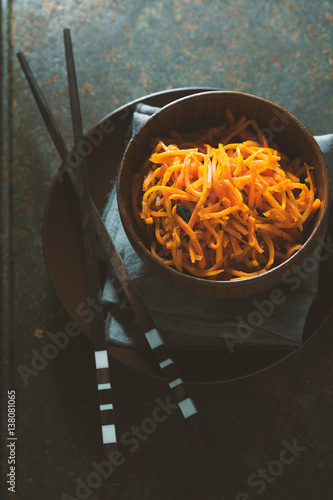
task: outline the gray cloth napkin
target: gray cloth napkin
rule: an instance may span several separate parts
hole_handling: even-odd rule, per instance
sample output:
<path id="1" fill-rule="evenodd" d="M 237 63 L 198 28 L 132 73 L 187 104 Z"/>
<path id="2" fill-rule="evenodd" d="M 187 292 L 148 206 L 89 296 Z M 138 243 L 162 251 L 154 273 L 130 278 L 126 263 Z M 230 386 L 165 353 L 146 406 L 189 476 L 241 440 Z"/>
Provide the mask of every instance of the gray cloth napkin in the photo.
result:
<path id="1" fill-rule="evenodd" d="M 135 282 L 148 308 L 157 327 L 163 334 L 165 342 L 170 346 L 200 348 L 227 347 L 232 353 L 238 345 L 246 347 L 267 348 L 282 347 L 298 349 L 302 346 L 302 335 L 308 312 L 317 294 L 319 270 L 319 262 L 315 252 L 308 262 L 307 266 L 272 290 L 246 298 L 223 300 L 202 298 L 175 288 L 154 275 L 141 261 L 132 248 L 124 232 L 118 211 L 116 196 L 116 185 L 111 190 L 103 215 L 104 222 L 114 241 L 116 247 Z M 108 308 L 106 325 L 107 341 L 124 346 L 146 346 L 146 342 L 138 327 L 132 311 L 117 279 L 109 265 L 108 277 L 103 292 L 102 301 Z M 333 134 L 315 137 L 325 156 L 333 178 Z M 159 110 L 141 103 L 134 112 L 132 134 L 152 114 Z"/>

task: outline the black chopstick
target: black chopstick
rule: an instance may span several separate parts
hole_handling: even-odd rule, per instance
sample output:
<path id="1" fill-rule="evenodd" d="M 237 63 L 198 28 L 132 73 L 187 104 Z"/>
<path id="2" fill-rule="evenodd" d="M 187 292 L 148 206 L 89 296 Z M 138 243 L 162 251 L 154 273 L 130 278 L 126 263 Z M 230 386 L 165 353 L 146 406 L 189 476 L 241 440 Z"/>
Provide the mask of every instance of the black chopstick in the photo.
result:
<path id="1" fill-rule="evenodd" d="M 120 282 L 125 293 L 158 364 L 171 389 L 184 417 L 199 436 L 201 442 L 207 450 L 213 450 L 215 447 L 204 427 L 192 399 L 187 396 L 186 388 L 177 368 L 170 355 L 161 335 L 157 330 L 146 306 L 140 294 L 123 261 L 115 247 L 111 237 L 106 228 L 93 201 L 91 199 L 91 212 L 96 232 L 107 255 L 114 272 Z M 68 174 L 76 191 L 80 189 L 73 170 L 67 165 L 69 154 L 59 130 L 46 101 L 22 53 L 18 53 L 18 57 L 39 109 Z"/>
<path id="2" fill-rule="evenodd" d="M 100 406 L 102 440 L 108 455 L 117 450 L 117 440 L 115 424 L 115 418 L 109 367 L 108 353 L 106 348 L 105 327 L 103 312 L 99 309 L 96 313 L 93 324 L 93 336 L 96 372 Z M 90 296 L 96 298 L 101 289 L 99 277 L 98 264 L 96 248 L 96 234 L 91 212 L 91 200 L 89 182 L 85 156 L 75 170 L 79 186 L 80 207 L 82 224 L 88 282 Z M 74 152 L 83 139 L 82 121 L 79 96 L 71 37 L 69 29 L 64 29 L 64 39 L 69 93 L 74 143 Z M 118 482 L 117 467 L 111 477 L 111 482 Z"/>

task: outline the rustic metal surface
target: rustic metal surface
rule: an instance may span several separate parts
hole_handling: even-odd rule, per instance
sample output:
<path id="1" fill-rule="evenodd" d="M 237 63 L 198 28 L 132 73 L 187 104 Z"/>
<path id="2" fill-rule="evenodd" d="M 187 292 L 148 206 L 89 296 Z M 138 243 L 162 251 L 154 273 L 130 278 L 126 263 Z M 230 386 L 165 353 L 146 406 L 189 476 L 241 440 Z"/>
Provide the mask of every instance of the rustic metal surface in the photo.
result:
<path id="1" fill-rule="evenodd" d="M 45 200 L 55 171 L 59 162 L 15 57 L 16 51 L 22 50 L 28 59 L 70 144 L 70 124 L 62 32 L 65 27 L 71 27 L 85 129 L 89 127 L 118 106 L 140 96 L 167 88 L 189 86 L 209 86 L 249 92 L 271 99 L 291 111 L 315 134 L 333 132 L 332 51 L 333 3 L 305 0 L 244 2 L 240 0 L 222 2 L 203 0 L 142 1 L 35 0 L 2 2 L 2 29 L 8 29 L 5 16 L 9 16 L 9 47 L 1 46 L 9 58 L 11 72 L 2 71 L 2 111 L 6 109 L 10 87 L 10 115 L 2 118 L 3 140 L 9 127 L 8 155 L 3 146 L 2 181 L 10 174 L 10 187 L 3 195 L 3 203 L 9 191 L 11 196 L 0 236 L 11 243 L 10 289 L 3 285 L 3 300 L 9 299 L 2 322 L 2 335 L 11 330 L 13 352 L 4 354 L 3 367 L 11 354 L 12 377 L 8 388 L 16 391 L 17 429 L 16 498 L 21 500 L 75 498 L 140 500 L 253 499 L 329 499 L 333 497 L 332 467 L 333 463 L 333 354 L 332 321 L 300 352 L 269 371 L 240 381 L 213 386 L 193 386 L 192 394 L 218 446 L 217 451 L 207 455 L 197 453 L 180 415 L 175 411 L 151 433 L 149 423 L 160 400 L 165 403 L 167 395 L 163 382 L 135 373 L 116 362 L 113 369 L 114 397 L 118 404 L 118 428 L 123 441 L 124 462 L 120 467 L 121 487 L 114 490 L 95 468 L 103 459 L 100 449 L 97 404 L 91 343 L 81 334 L 70 339 L 66 348 L 50 351 L 51 335 L 63 330 L 68 320 L 49 282 L 44 266 L 41 242 L 41 227 Z M 286 443 L 292 444 L 294 440 L 303 448 L 293 462 L 279 466 L 277 462 Z M 258 477 L 259 468 L 269 470 L 266 476 Z M 12 311 L 13 324 L 10 329 L 9 307 Z M 4 499 L 8 491 L 3 481 Z"/>

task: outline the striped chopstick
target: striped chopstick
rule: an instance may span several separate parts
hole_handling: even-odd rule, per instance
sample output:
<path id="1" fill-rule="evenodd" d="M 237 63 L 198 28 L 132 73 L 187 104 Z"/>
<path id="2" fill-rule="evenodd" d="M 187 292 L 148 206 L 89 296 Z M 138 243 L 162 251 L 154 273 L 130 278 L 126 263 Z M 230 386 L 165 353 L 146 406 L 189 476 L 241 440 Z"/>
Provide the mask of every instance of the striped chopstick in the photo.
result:
<path id="1" fill-rule="evenodd" d="M 115 423 L 115 419 L 113 403 L 112 389 L 110 379 L 108 356 L 107 350 L 105 348 L 100 350 L 95 350 L 95 362 L 97 378 L 97 385 L 99 397 L 102 436 L 102 440 L 107 456 L 109 456 L 113 451 L 117 449 L 117 441 Z M 113 479 L 111 475 L 113 482 L 118 482 L 118 477 L 114 476 Z M 116 469 L 114 469 L 114 473 L 117 474 Z"/>
<path id="2" fill-rule="evenodd" d="M 91 213 L 97 235 L 108 257 L 113 270 L 119 281 L 139 323 L 149 346 L 178 404 L 183 416 L 199 437 L 200 441 L 207 450 L 211 450 L 215 448 L 213 443 L 206 431 L 192 399 L 187 396 L 186 388 L 177 368 L 161 335 L 157 330 L 146 306 L 120 255 L 114 245 L 113 241 L 102 220 L 100 214 L 92 199 L 91 201 Z M 45 99 L 23 54 L 19 52 L 18 57 L 38 107 L 65 168 L 77 193 L 79 192 L 80 187 L 72 169 L 67 164 L 70 156 L 60 131 Z M 157 346 L 153 338 L 159 338 L 162 346 Z"/>
<path id="3" fill-rule="evenodd" d="M 197 433 L 206 450 L 210 451 L 215 448 L 213 443 L 210 437 L 206 431 L 200 419 L 198 411 L 192 399 L 188 396 L 184 382 L 176 365 L 171 357 L 168 349 L 166 346 L 160 333 L 156 328 L 153 328 L 146 332 L 145 336 L 153 352 L 161 370 L 177 402 L 183 416 Z"/>
<path id="4" fill-rule="evenodd" d="M 108 355 L 106 348 L 105 328 L 103 312 L 97 311 L 93 324 L 93 338 L 95 353 L 95 363 L 97 374 L 97 381 L 100 404 L 102 437 L 103 445 L 107 446 L 107 452 L 117 450 L 117 443 L 109 366 Z M 90 297 L 97 297 L 101 289 L 98 270 L 98 264 L 96 248 L 96 235 L 95 228 L 91 214 L 91 200 L 86 160 L 84 156 L 76 170 L 76 174 L 79 186 L 79 194 L 81 215 L 88 281 Z M 84 138 L 82 124 L 79 96 L 71 37 L 69 29 L 64 29 L 64 38 L 68 84 L 74 142 L 74 152 Z M 113 473 L 110 480 L 115 481 Z"/>

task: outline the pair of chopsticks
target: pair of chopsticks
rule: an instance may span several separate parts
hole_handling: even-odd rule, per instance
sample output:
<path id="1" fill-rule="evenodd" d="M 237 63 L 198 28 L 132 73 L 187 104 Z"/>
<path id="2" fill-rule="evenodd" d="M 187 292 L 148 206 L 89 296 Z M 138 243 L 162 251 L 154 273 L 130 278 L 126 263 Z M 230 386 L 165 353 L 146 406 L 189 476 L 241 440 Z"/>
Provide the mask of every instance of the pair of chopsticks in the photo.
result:
<path id="1" fill-rule="evenodd" d="M 63 138 L 45 99 L 23 54 L 20 51 L 17 55 L 22 68 L 51 137 L 75 189 L 79 196 L 84 239 L 90 295 L 95 296 L 100 289 L 98 280 L 96 251 L 94 242 L 96 233 L 104 248 L 114 272 L 118 279 L 136 316 L 142 331 L 171 390 L 185 419 L 193 429 L 206 450 L 214 450 L 214 444 L 204 428 L 197 409 L 188 394 L 183 380 L 165 344 L 161 334 L 157 329 L 143 300 L 121 257 L 115 247 L 111 237 L 106 228 L 94 203 L 90 196 L 85 157 L 81 159 L 82 163 L 74 170 L 66 164 L 70 157 Z M 117 447 L 113 404 L 106 346 L 104 319 L 102 313 L 96 318 L 93 339 L 99 392 L 102 397 L 107 396 L 100 405 L 101 413 L 103 442 L 107 449 Z M 70 32 L 67 28 L 64 32 L 65 47 L 74 139 L 74 151 L 76 146 L 83 138 L 81 116 Z"/>

